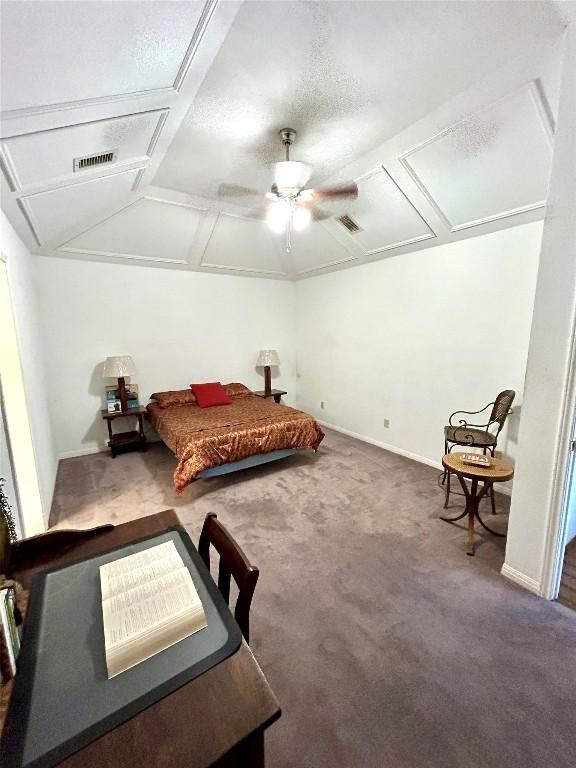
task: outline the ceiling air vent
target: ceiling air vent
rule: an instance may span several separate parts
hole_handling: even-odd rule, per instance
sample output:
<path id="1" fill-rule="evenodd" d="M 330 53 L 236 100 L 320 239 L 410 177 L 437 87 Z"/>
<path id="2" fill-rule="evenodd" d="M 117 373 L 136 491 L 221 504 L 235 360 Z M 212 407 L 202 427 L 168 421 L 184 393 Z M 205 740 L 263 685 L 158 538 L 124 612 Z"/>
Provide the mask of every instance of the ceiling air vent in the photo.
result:
<path id="1" fill-rule="evenodd" d="M 362 229 L 348 214 L 344 214 L 344 215 L 337 217 L 337 221 L 343 225 L 351 234 L 355 234 L 360 231 L 362 231 Z"/>
<path id="2" fill-rule="evenodd" d="M 105 152 L 73 159 L 74 172 L 112 163 L 117 159 L 118 149 Z"/>

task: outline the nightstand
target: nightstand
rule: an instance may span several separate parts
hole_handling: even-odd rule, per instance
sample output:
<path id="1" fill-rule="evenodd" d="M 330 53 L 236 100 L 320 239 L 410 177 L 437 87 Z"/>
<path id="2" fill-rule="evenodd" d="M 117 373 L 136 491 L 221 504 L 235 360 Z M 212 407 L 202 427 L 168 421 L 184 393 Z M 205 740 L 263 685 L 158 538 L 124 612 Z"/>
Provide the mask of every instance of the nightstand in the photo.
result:
<path id="1" fill-rule="evenodd" d="M 276 403 L 280 403 L 282 395 L 286 395 L 288 393 L 282 390 L 272 389 L 268 394 L 264 391 L 256 391 L 252 394 L 264 398 L 268 398 L 273 397 Z"/>
<path id="2" fill-rule="evenodd" d="M 146 407 L 142 407 L 121 411 L 108 412 L 106 409 L 101 411 L 102 418 L 107 421 L 109 440 L 108 445 L 111 449 L 112 457 L 115 458 L 118 453 L 138 449 L 146 451 L 146 438 L 144 434 L 143 416 L 146 412 Z M 112 423 L 116 418 L 131 417 L 132 415 L 138 418 L 138 430 L 117 433 L 113 433 L 112 427 Z"/>

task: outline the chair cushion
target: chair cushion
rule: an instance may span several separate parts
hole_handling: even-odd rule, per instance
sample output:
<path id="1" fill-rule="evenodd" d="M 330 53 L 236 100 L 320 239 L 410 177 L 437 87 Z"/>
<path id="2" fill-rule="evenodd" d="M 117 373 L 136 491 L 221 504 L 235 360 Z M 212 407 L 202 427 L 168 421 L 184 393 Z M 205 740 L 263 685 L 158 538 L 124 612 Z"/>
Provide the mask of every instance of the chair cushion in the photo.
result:
<path id="1" fill-rule="evenodd" d="M 471 427 L 461 426 L 445 426 L 444 431 L 446 441 L 461 445 L 466 445 L 478 447 L 496 446 L 496 437 L 490 433 L 483 430 Z"/>

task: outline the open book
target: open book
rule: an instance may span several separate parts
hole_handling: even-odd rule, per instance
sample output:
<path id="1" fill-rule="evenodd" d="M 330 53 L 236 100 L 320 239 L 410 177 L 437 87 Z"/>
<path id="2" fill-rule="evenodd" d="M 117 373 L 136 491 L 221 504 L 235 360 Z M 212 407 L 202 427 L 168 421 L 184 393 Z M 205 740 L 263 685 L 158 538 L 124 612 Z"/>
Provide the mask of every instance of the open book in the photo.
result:
<path id="1" fill-rule="evenodd" d="M 190 574 L 172 540 L 134 554 L 100 566 L 100 574 L 106 660 L 109 678 L 113 677 L 207 626 L 204 610 Z"/>

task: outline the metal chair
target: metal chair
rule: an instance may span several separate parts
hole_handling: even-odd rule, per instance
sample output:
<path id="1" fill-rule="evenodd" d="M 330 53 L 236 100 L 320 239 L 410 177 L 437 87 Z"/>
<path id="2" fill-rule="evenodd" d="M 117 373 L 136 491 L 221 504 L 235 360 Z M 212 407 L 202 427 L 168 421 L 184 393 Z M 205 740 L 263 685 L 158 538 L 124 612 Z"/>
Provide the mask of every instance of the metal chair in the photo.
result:
<path id="1" fill-rule="evenodd" d="M 471 412 L 465 411 L 456 411 L 449 417 L 449 425 L 444 427 L 445 445 L 444 454 L 450 453 L 456 445 L 482 449 L 484 456 L 488 451 L 493 457 L 497 446 L 498 437 L 510 412 L 516 393 L 512 390 L 505 390 L 500 392 L 494 401 L 488 404 L 478 411 Z M 477 415 L 482 413 L 492 406 L 492 409 L 487 423 L 483 424 L 470 423 L 463 419 L 455 419 L 460 415 Z M 450 494 L 450 473 L 445 469 L 442 480 L 442 484 L 446 483 L 446 492 L 444 508 L 447 508 Z M 493 487 L 490 493 L 492 513 L 496 514 Z"/>

